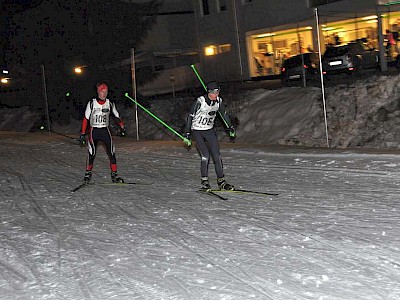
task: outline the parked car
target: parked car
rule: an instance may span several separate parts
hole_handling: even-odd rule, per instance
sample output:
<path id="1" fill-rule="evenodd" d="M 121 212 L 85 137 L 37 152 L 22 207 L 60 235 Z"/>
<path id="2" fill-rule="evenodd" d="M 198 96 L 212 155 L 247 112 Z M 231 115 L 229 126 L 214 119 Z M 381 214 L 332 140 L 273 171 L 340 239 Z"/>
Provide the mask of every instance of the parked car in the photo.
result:
<path id="1" fill-rule="evenodd" d="M 354 73 L 360 71 L 364 69 L 377 68 L 379 65 L 379 53 L 376 49 L 372 48 L 365 44 L 361 42 L 352 42 L 345 44 L 336 46 L 328 47 L 325 52 L 322 59 L 323 69 L 323 74 L 333 74 L 338 73 L 345 72 L 349 74 Z"/>
<path id="2" fill-rule="evenodd" d="M 400 69 L 400 55 L 399 53 L 396 57 L 396 59 L 392 62 L 388 62 L 388 66 L 394 66 L 398 69 Z"/>
<path id="3" fill-rule="evenodd" d="M 281 76 L 283 84 L 287 85 L 291 80 L 302 80 L 304 73 L 306 80 L 314 79 L 317 76 L 319 68 L 319 58 L 318 53 L 305 53 L 293 56 L 285 60 L 281 68 Z"/>

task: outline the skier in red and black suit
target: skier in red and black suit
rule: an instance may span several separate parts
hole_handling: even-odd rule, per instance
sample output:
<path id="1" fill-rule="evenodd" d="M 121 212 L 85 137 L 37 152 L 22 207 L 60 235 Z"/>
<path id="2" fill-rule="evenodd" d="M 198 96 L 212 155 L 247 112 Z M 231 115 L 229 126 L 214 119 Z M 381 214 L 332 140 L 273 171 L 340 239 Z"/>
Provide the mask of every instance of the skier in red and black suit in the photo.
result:
<path id="1" fill-rule="evenodd" d="M 192 133 L 196 143 L 196 145 L 201 157 L 201 165 L 200 169 L 201 175 L 201 187 L 203 190 L 207 190 L 211 189 L 208 177 L 208 168 L 210 160 L 210 156 L 212 156 L 214 162 L 217 179 L 217 183 L 220 190 L 233 190 L 234 186 L 226 182 L 224 176 L 223 167 L 217 135 L 214 126 L 214 122 L 218 113 L 222 117 L 227 127 L 231 137 L 235 137 L 235 130 L 231 123 L 230 119 L 225 110 L 225 106 L 219 96 L 220 88 L 217 82 L 212 81 L 206 84 L 207 91 L 206 95 L 198 97 L 193 104 L 189 115 L 187 119 L 185 130 L 185 136 L 187 140 L 190 143 Z"/>
<path id="2" fill-rule="evenodd" d="M 105 83 L 99 83 L 97 86 L 97 91 L 98 97 L 88 102 L 82 122 L 81 134 L 79 140 L 84 145 L 87 141 L 88 156 L 86 164 L 86 171 L 84 177 L 84 182 L 88 183 L 91 179 L 92 175 L 93 164 L 95 159 L 98 142 L 102 141 L 105 145 L 107 154 L 110 160 L 111 176 L 112 181 L 116 183 L 123 183 L 124 181 L 119 175 L 118 177 L 115 150 L 115 146 L 109 129 L 110 121 L 110 113 L 112 113 L 116 118 L 121 129 L 121 136 L 125 136 L 124 124 L 118 112 L 114 103 L 107 98 L 108 88 Z M 85 136 L 88 129 L 88 137 Z"/>

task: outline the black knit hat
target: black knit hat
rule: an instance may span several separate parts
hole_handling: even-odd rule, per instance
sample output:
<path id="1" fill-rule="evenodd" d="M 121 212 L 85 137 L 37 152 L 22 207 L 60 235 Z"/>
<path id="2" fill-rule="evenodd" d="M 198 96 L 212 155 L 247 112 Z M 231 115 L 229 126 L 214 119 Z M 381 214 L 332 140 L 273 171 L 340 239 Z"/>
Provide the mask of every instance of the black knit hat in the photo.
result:
<path id="1" fill-rule="evenodd" d="M 220 87 L 216 81 L 210 81 L 212 82 L 208 82 L 206 85 L 207 92 L 209 92 L 215 90 L 220 90 Z"/>

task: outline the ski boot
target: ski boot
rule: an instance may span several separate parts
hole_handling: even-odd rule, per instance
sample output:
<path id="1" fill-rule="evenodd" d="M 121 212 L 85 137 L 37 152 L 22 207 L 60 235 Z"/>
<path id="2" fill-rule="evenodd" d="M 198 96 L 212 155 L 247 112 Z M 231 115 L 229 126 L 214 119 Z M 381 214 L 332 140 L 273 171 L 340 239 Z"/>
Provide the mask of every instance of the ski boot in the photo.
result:
<path id="1" fill-rule="evenodd" d="M 204 191 L 211 190 L 211 187 L 209 183 L 208 178 L 202 178 L 201 181 L 201 190 L 206 190 Z"/>
<path id="2" fill-rule="evenodd" d="M 85 174 L 83 180 L 84 183 L 88 184 L 90 182 L 92 175 L 92 171 L 88 170 L 85 172 Z"/>
<path id="3" fill-rule="evenodd" d="M 217 181 L 218 186 L 220 190 L 234 190 L 234 186 L 230 184 L 227 183 L 224 178 L 218 178 Z"/>
<path id="4" fill-rule="evenodd" d="M 124 183 L 124 180 L 120 177 L 119 177 L 117 172 L 111 172 L 111 178 L 113 183 Z"/>

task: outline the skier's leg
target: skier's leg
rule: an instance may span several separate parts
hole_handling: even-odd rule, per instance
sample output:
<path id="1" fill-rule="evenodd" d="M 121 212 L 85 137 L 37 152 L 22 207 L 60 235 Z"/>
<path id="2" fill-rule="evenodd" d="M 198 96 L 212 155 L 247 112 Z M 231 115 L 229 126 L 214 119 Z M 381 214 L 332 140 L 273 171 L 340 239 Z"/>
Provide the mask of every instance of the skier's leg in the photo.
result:
<path id="1" fill-rule="evenodd" d="M 233 190 L 234 186 L 226 182 L 224 176 L 222 159 L 220 153 L 220 149 L 217 136 L 215 131 L 214 129 L 209 132 L 209 133 L 207 137 L 207 141 L 210 147 L 211 154 L 213 158 L 215 169 L 217 176 L 217 183 L 220 190 Z"/>
<path id="2" fill-rule="evenodd" d="M 224 176 L 222 159 L 220 153 L 220 149 L 216 133 L 214 129 L 211 129 L 213 130 L 207 131 L 207 135 L 206 139 L 210 149 L 211 154 L 213 158 L 216 173 L 218 178 L 223 178 Z"/>
<path id="3" fill-rule="evenodd" d="M 92 172 L 94 161 L 96 156 L 96 152 L 97 146 L 99 140 L 98 139 L 93 137 L 93 129 L 91 129 L 89 135 L 88 139 L 87 148 L 88 152 L 86 162 L 86 169 L 84 177 L 84 181 L 86 182 L 90 182 L 92 176 Z"/>
<path id="4" fill-rule="evenodd" d="M 197 130 L 193 130 L 193 136 L 196 142 L 196 145 L 198 150 L 201 157 L 200 172 L 201 172 L 202 186 L 204 186 L 204 188 L 210 188 L 208 180 L 208 170 L 210 155 L 209 150 L 204 137 L 204 132 L 202 131 Z"/>
<path id="5" fill-rule="evenodd" d="M 117 165 L 115 151 L 115 146 L 112 138 L 111 133 L 107 127 L 107 130 L 103 132 L 103 143 L 104 141 L 106 147 L 106 151 L 110 161 L 111 177 L 112 181 L 116 183 L 122 183 L 125 181 L 120 177 L 118 176 L 117 169 Z"/>

